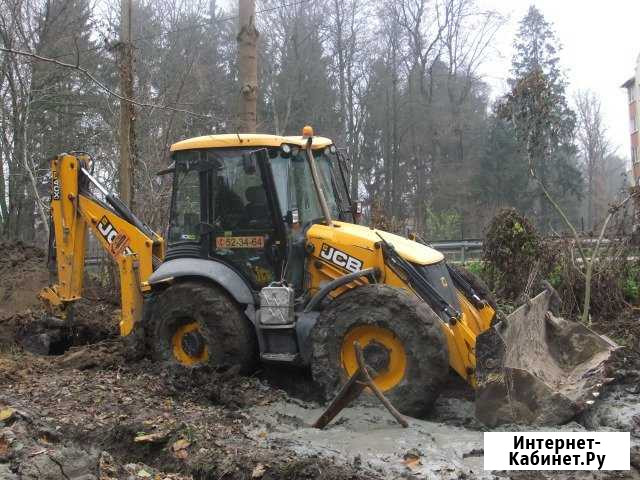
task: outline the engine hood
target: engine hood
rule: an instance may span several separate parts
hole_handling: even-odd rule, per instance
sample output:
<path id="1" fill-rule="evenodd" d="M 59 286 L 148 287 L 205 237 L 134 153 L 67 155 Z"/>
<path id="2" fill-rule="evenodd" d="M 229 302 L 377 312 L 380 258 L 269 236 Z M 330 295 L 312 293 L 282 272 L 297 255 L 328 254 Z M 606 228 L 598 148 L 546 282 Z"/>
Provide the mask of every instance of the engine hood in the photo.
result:
<path id="1" fill-rule="evenodd" d="M 395 248 L 399 255 L 410 262 L 421 265 L 428 265 L 440 262 L 444 259 L 443 254 L 438 251 L 419 243 L 394 234 L 360 225 L 342 222 L 334 221 L 334 227 L 318 224 L 312 225 L 307 232 L 308 236 L 324 240 L 331 244 L 347 243 L 356 247 L 373 250 L 375 243 L 379 242 L 381 237 Z"/>

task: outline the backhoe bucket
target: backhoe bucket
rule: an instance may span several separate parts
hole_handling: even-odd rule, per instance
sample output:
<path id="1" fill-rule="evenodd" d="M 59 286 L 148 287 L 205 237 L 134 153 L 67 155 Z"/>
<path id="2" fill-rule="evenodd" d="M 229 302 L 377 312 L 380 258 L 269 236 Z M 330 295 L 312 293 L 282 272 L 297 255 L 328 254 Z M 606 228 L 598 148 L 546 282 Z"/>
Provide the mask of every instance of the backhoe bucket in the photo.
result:
<path id="1" fill-rule="evenodd" d="M 589 406 L 598 397 L 603 385 L 610 381 L 606 375 L 607 362 L 618 347 L 615 343 L 597 334 L 582 324 L 553 316 L 549 310 L 551 292 L 546 290 L 512 313 L 505 321 L 501 322 L 479 336 L 476 343 L 477 373 L 478 386 L 476 392 L 476 416 L 484 425 L 491 426 L 510 423 L 523 423 L 537 425 L 556 425 L 565 423 Z"/>

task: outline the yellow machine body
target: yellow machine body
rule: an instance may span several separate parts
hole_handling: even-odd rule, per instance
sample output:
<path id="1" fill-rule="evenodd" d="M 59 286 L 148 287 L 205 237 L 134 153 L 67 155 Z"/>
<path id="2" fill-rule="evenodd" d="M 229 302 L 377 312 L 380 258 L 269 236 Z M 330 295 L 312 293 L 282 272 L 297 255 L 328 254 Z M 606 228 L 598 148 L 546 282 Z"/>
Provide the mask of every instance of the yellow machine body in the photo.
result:
<path id="1" fill-rule="evenodd" d="M 44 289 L 39 296 L 52 306 L 62 306 L 81 298 L 84 274 L 85 247 L 87 230 L 91 231 L 105 250 L 119 266 L 122 314 L 120 324 L 120 334 L 128 335 L 142 315 L 143 292 L 149 289 L 147 281 L 153 270 L 153 258 L 163 259 L 164 255 L 164 240 L 156 234 L 152 239 L 121 216 L 80 192 L 78 177 L 81 168 L 88 168 L 88 159 L 81 156 L 62 154 L 51 160 L 52 189 L 51 196 L 51 213 L 55 239 L 55 249 L 58 283 Z"/>
<path id="2" fill-rule="evenodd" d="M 120 323 L 120 335 L 129 335 L 142 316 L 143 294 L 151 289 L 147 281 L 153 270 L 153 257 L 162 260 L 165 254 L 165 241 L 158 235 L 149 236 L 118 214 L 79 191 L 79 169 L 87 166 L 88 159 L 63 153 L 51 161 L 52 184 L 51 211 L 55 233 L 58 283 L 42 290 L 40 296 L 51 306 L 62 306 L 81 298 L 82 290 L 86 234 L 89 229 L 117 264 L 120 271 L 122 315 Z M 307 260 L 307 288 L 312 294 L 324 283 L 342 276 L 354 266 L 340 267 L 323 259 L 322 249 L 335 249 L 362 262 L 358 269 L 377 267 L 381 273 L 380 282 L 415 293 L 407 282 L 386 265 L 379 245 L 380 237 L 391 244 L 402 257 L 415 264 L 426 265 L 442 262 L 444 258 L 440 252 L 401 236 L 355 224 L 334 221 L 332 226 L 313 224 L 307 231 L 307 242 L 313 249 Z M 451 367 L 471 385 L 475 385 L 475 338 L 488 328 L 495 312 L 489 305 L 479 311 L 458 291 L 462 311 L 461 319 L 453 325 L 442 322 L 442 328 L 447 340 Z M 281 137 L 269 135 L 233 135 L 202 136 L 172 145 L 172 151 L 206 148 L 253 147 L 278 146 L 286 142 L 304 147 L 303 137 Z M 336 296 L 348 289 L 367 283 L 367 279 L 361 278 L 331 293 Z M 325 148 L 332 143 L 328 138 L 314 137 L 313 148 Z"/>
<path id="3" fill-rule="evenodd" d="M 332 227 L 320 224 L 313 225 L 307 232 L 307 242 L 314 247 L 308 261 L 309 283 L 308 287 L 312 293 L 316 291 L 325 283 L 340 277 L 348 272 L 348 258 L 355 259 L 360 262 L 359 269 L 377 267 L 381 273 L 380 282 L 415 293 L 408 283 L 385 264 L 382 250 L 380 246 L 381 238 L 393 245 L 397 252 L 408 261 L 421 265 L 430 265 L 443 261 L 444 257 L 441 253 L 426 246 L 397 235 L 359 225 L 335 221 Z M 461 292 L 456 292 L 461 306 L 461 318 L 453 325 L 442 321 L 442 329 L 447 339 L 450 366 L 463 378 L 472 385 L 476 383 L 474 374 L 476 366 L 475 347 L 476 337 L 489 328 L 495 312 L 489 305 L 477 310 Z M 332 250 L 344 253 L 344 268 L 326 259 Z M 366 279 L 362 278 L 332 292 L 335 297 L 346 290 L 367 283 Z"/>

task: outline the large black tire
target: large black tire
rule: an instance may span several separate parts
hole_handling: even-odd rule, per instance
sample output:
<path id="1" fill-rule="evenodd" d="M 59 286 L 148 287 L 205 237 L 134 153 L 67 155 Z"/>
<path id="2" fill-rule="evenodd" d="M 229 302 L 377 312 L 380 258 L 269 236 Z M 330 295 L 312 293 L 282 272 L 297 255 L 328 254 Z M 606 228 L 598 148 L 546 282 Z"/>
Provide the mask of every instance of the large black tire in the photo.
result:
<path id="1" fill-rule="evenodd" d="M 463 267 L 451 264 L 447 265 L 455 271 L 468 283 L 469 283 L 479 297 L 484 300 L 497 312 L 497 303 L 495 297 L 486 284 L 480 277 Z"/>
<path id="2" fill-rule="evenodd" d="M 355 328 L 362 326 L 380 327 L 391 332 L 404 348 L 406 363 L 403 379 L 383 393 L 401 413 L 416 417 L 424 416 L 429 411 L 440 392 L 441 386 L 447 377 L 449 368 L 447 344 L 441 328 L 441 320 L 426 303 L 403 290 L 382 284 L 374 284 L 359 287 L 345 293 L 330 303 L 320 315 L 312 331 L 313 350 L 311 367 L 313 378 L 324 390 L 325 398 L 329 401 L 348 377 L 342 358 L 343 339 Z"/>
<path id="3" fill-rule="evenodd" d="M 156 360 L 184 366 L 190 366 L 178 360 L 175 354 L 173 339 L 179 328 L 185 325 L 196 323 L 207 350 L 207 357 L 195 362 L 191 366 L 208 365 L 215 368 L 230 367 L 237 368 L 240 373 L 249 373 L 255 366 L 257 359 L 257 342 L 254 327 L 235 302 L 223 291 L 214 285 L 202 282 L 186 281 L 171 286 L 156 295 L 149 320 L 150 326 L 147 330 L 150 334 L 151 351 Z"/>

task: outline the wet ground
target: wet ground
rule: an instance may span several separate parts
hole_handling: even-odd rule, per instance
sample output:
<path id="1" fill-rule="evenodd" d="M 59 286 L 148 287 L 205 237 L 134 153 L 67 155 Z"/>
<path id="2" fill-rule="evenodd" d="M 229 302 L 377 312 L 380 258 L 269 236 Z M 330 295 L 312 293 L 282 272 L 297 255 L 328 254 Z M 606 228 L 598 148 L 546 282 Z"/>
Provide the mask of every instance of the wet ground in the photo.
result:
<path id="1" fill-rule="evenodd" d="M 308 427 L 320 413 L 322 409 L 289 402 L 277 402 L 249 409 L 251 416 L 260 422 L 261 427 L 251 433 L 254 438 L 267 431 L 269 443 L 279 448 L 289 448 L 303 455 L 318 452 L 341 463 L 354 465 L 390 479 L 409 474 L 421 478 L 455 479 L 462 478 L 474 478 L 489 479 L 513 476 L 502 472 L 488 472 L 483 470 L 483 429 L 473 422 L 473 402 L 450 397 L 440 399 L 431 419 L 409 419 L 409 427 L 403 430 L 383 408 L 376 406 L 358 406 L 345 409 L 331 425 L 323 431 Z M 631 472 L 570 473 L 550 472 L 540 473 L 536 478 L 640 478 L 637 469 L 640 465 L 640 421 L 637 395 L 617 386 L 591 411 L 583 417 L 560 427 L 546 428 L 519 425 L 511 425 L 495 430 L 516 431 L 630 431 L 632 435 L 632 463 L 636 464 Z M 522 478 L 516 474 L 513 478 Z"/>
<path id="2" fill-rule="evenodd" d="M 4 283 L 3 296 L 17 301 L 5 301 L 0 318 L 0 329 L 4 332 L 0 346 L 0 480 L 175 479 L 296 479 L 317 478 L 340 479 L 375 478 L 478 479 L 503 478 L 534 479 L 573 478 L 640 478 L 640 396 L 638 392 L 638 355 L 629 350 L 619 360 L 611 374 L 617 379 L 587 414 L 555 430 L 615 430 L 632 432 L 632 470 L 627 472 L 585 473 L 483 472 L 483 430 L 473 417 L 473 391 L 453 378 L 428 419 L 409 419 L 409 428 L 402 429 L 379 404 L 357 405 L 342 411 L 324 431 L 309 427 L 323 409 L 305 372 L 259 372 L 253 377 L 241 377 L 230 371 L 171 369 L 144 359 L 130 359 L 124 342 L 117 338 L 117 306 L 103 301 L 83 301 L 72 328 L 51 323 L 33 299 L 38 282 L 17 294 Z M 21 345 L 25 337 L 56 332 L 67 342 L 59 355 L 42 356 L 25 352 Z M 25 263 L 37 276 L 45 275 L 35 263 Z M 531 426 L 509 426 L 502 429 L 531 431 Z"/>

